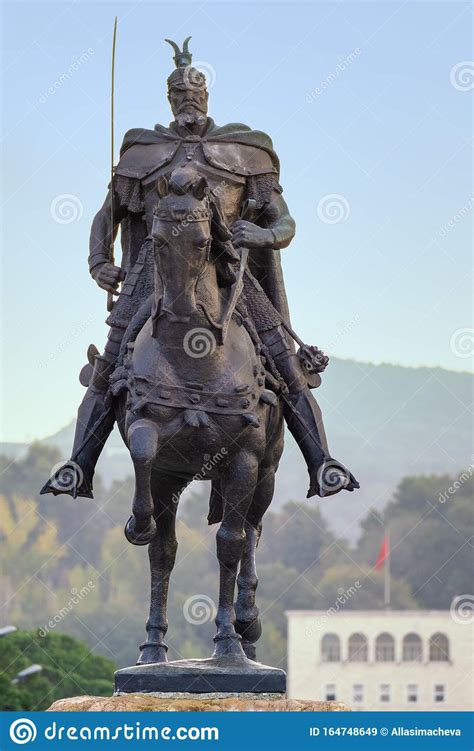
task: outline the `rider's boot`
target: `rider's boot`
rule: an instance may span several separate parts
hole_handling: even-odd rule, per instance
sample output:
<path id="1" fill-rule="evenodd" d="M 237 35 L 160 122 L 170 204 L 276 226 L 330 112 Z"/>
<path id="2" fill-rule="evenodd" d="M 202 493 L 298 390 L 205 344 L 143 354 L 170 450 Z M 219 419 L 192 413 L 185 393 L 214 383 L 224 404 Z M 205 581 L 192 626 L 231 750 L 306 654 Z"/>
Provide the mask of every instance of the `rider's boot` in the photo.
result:
<path id="1" fill-rule="evenodd" d="M 333 495 L 344 489 L 350 491 L 359 488 L 359 484 L 349 470 L 341 463 L 331 457 L 328 447 L 320 408 L 307 386 L 300 393 L 286 395 L 284 399 L 284 416 L 289 429 L 296 441 L 305 459 L 310 477 L 310 485 L 307 494 L 307 498 L 317 495 L 323 497 Z"/>
<path id="2" fill-rule="evenodd" d="M 102 356 L 96 356 L 94 363 L 94 369 L 86 393 L 78 410 L 74 440 L 71 459 L 53 472 L 48 481 L 41 490 L 41 494 L 51 493 L 55 495 L 62 494 L 68 494 L 75 498 L 79 496 L 93 498 L 93 477 L 96 464 L 106 441 L 112 430 L 115 422 L 114 411 L 110 399 L 107 394 L 108 390 L 109 378 L 115 366 L 115 361 Z"/>
<path id="3" fill-rule="evenodd" d="M 272 329 L 259 332 L 261 338 L 288 388 L 289 392 L 283 396 L 284 416 L 289 429 L 296 441 L 306 461 L 310 478 L 310 483 L 307 498 L 317 495 L 323 497 L 333 495 L 344 489 L 350 491 L 360 487 L 358 482 L 344 465 L 330 456 L 321 411 L 308 386 L 298 358 L 293 349 L 283 328 L 279 326 Z"/>

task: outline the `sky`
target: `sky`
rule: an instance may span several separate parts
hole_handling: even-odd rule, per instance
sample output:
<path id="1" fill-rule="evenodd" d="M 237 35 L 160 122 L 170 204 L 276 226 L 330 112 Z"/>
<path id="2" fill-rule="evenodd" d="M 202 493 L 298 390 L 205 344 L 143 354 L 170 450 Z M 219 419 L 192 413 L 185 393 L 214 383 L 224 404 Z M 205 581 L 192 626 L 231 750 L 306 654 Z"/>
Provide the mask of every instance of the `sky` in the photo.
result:
<path id="1" fill-rule="evenodd" d="M 295 240 L 282 254 L 293 325 L 303 339 L 338 357 L 367 361 L 468 370 L 472 350 L 471 233 L 473 200 L 471 166 L 473 56 L 470 37 L 471 9 L 465 2 L 293 2 L 100 3 L 80 2 L 2 4 L 2 395 L 2 441 L 27 441 L 53 434 L 72 419 L 83 393 L 77 377 L 90 342 L 102 349 L 106 340 L 106 293 L 95 286 L 87 271 L 89 225 L 105 196 L 110 170 L 110 59 L 114 13 L 118 15 L 115 128 L 117 148 L 126 129 L 170 123 L 165 81 L 173 67 L 171 48 L 162 41 L 166 36 L 180 43 L 190 34 L 194 63 L 208 76 L 211 115 L 218 124 L 238 121 L 269 133 L 281 160 L 284 195 L 298 226 Z"/>

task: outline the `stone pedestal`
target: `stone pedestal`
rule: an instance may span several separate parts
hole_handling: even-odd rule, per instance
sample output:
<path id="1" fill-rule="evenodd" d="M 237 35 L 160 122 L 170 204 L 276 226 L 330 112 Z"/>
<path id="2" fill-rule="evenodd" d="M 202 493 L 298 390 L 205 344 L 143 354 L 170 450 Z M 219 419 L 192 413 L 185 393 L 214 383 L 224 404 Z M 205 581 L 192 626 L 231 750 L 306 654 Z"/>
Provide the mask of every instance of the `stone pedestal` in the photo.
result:
<path id="1" fill-rule="evenodd" d="M 350 711 L 350 707 L 341 702 L 323 702 L 296 700 L 289 700 L 285 698 L 273 698 L 260 694 L 258 699 L 255 694 L 226 695 L 227 699 L 219 695 L 199 694 L 188 695 L 170 694 L 162 694 L 158 696 L 150 694 L 139 694 L 135 693 L 109 697 L 78 696 L 59 700 L 53 703 L 47 711 L 72 711 L 91 712 L 126 711 L 130 712 L 143 711 L 149 712 L 180 711 L 200 712 L 253 711 L 288 712 L 327 712 Z"/>
<path id="2" fill-rule="evenodd" d="M 275 697 L 284 698 L 286 690 L 286 675 L 283 670 L 267 666 L 240 656 L 226 656 L 203 659 L 187 659 L 168 662 L 132 666 L 118 670 L 115 674 L 115 692 L 119 694 L 124 693 L 154 693 L 219 694 L 223 695 L 249 693 L 257 695 L 262 694 L 269 694 Z"/>

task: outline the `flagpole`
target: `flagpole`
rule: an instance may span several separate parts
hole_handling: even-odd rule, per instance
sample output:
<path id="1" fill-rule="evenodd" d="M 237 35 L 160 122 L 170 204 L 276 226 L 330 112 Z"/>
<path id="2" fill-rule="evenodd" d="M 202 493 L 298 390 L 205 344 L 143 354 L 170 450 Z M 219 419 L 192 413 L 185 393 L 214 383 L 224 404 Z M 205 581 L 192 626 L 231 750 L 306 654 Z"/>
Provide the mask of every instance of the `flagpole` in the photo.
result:
<path id="1" fill-rule="evenodd" d="M 387 611 L 391 608 L 390 567 L 390 538 L 388 528 L 385 533 L 387 542 L 387 554 L 384 563 L 384 606 Z"/>

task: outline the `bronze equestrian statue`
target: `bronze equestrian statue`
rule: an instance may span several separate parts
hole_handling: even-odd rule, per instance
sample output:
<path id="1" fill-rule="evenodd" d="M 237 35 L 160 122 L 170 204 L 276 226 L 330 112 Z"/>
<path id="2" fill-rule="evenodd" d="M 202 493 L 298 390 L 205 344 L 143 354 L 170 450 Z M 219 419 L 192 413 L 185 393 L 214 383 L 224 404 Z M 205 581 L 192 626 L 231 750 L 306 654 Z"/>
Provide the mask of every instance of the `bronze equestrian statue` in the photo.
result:
<path id="1" fill-rule="evenodd" d="M 291 327 L 279 251 L 290 243 L 296 231 L 279 183 L 279 161 L 268 135 L 238 123 L 219 127 L 207 116 L 208 94 L 204 75 L 192 67 L 187 38 L 181 50 L 173 41 L 175 69 L 168 79 L 168 96 L 174 119 L 168 128 L 158 125 L 152 130 L 134 129 L 126 133 L 108 196 L 91 225 L 89 269 L 98 286 L 118 296 L 107 320 L 111 330 L 102 356 L 92 344 L 80 378 L 88 390 L 79 408 L 71 459 L 49 479 L 41 492 L 91 497 L 95 464 L 116 421 L 133 460 L 136 485 L 132 513 L 124 531 L 130 543 L 149 546 L 152 586 L 146 642 L 141 647 L 140 664 L 166 661 L 167 589 L 176 553 L 175 518 L 180 494 L 193 478 L 212 480 L 208 523 L 221 523 L 217 535 L 217 552 L 221 573 L 214 656 L 245 655 L 253 659 L 260 630 L 255 594 L 257 580 L 254 555 L 263 516 L 273 497 L 275 473 L 283 450 L 283 417 L 306 459 L 310 480 L 308 496 L 325 496 L 360 487 L 348 468 L 330 456 L 320 410 L 310 390 L 318 385 L 328 359 L 318 348 L 303 345 Z M 121 230 L 122 260 L 120 268 L 109 260 L 118 226 Z M 239 593 L 234 606 L 235 583 Z"/>

